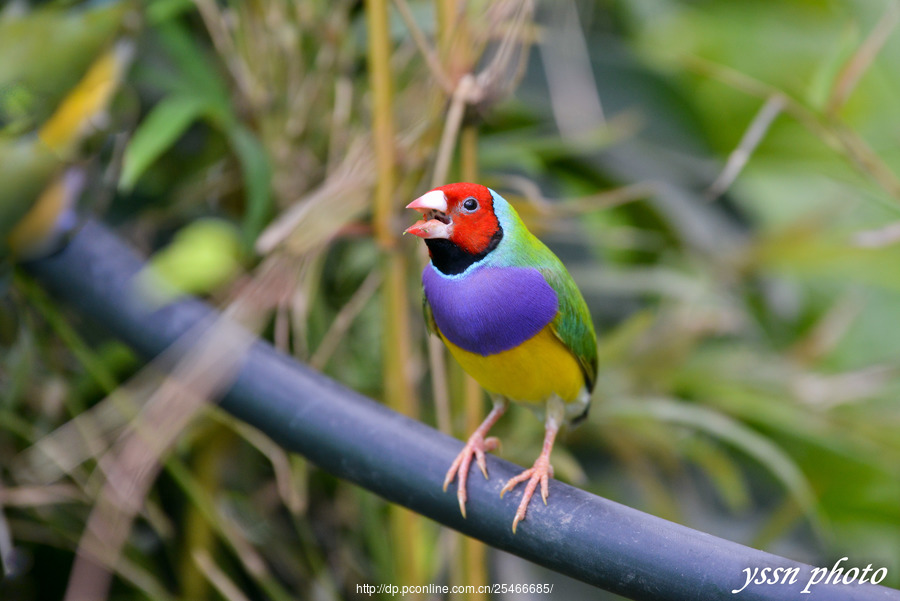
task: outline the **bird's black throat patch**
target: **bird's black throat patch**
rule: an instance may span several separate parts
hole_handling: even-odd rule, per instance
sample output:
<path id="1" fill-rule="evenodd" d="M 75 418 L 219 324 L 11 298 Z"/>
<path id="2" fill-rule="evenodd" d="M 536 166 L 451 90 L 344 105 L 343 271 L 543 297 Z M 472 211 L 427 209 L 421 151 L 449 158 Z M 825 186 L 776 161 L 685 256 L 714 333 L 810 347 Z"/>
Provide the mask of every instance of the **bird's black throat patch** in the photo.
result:
<path id="1" fill-rule="evenodd" d="M 431 258 L 432 263 L 438 270 L 446 275 L 455 275 L 461 273 L 470 266 L 484 258 L 497 247 L 503 236 L 503 229 L 498 223 L 498 229 L 491 238 L 489 243 L 485 250 L 476 254 L 471 253 L 461 248 L 451 241 L 444 238 L 437 238 L 425 239 Z"/>

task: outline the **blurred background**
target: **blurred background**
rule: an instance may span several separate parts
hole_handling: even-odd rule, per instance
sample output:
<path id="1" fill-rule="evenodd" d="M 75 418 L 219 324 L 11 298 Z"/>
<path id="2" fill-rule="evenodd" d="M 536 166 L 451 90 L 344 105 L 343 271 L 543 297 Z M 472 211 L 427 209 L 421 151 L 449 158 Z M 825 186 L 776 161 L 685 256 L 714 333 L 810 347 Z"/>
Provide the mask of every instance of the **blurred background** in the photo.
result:
<path id="1" fill-rule="evenodd" d="M 531 229 L 560 255 L 587 298 L 600 334 L 600 374 L 590 418 L 563 437 L 554 454 L 557 479 L 693 528 L 812 564 L 887 567 L 886 585 L 900 587 L 900 52 L 900 3 L 894 0 L 629 0 L 563 1 L 275 0 L 11 1 L 0 7 L 0 222 L 3 297 L 0 301 L 0 598 L 56 600 L 86 590 L 109 599 L 362 599 L 358 584 L 554 583 L 565 598 L 598 598 L 594 590 L 457 535 L 318 470 L 210 404 L 227 384 L 228 360 L 206 374 L 187 400 L 160 371 L 50 297 L 14 264 L 56 250 L 84 215 L 103 220 L 150 257 L 148 295 L 161 301 L 184 293 L 199 294 L 276 346 L 342 383 L 456 436 L 464 438 L 486 413 L 484 394 L 426 336 L 420 310 L 423 248 L 399 234 L 413 219 L 401 207 L 433 186 L 465 179 L 489 185 L 515 205 Z M 516 408 L 497 425 L 504 458 L 528 466 L 540 450 L 543 428 L 530 412 Z M 89 548 L 88 523 L 106 539 L 107 584 L 74 559 Z M 153 443 L 134 444 L 149 427 Z M 198 369 L 182 359 L 183 374 Z"/>

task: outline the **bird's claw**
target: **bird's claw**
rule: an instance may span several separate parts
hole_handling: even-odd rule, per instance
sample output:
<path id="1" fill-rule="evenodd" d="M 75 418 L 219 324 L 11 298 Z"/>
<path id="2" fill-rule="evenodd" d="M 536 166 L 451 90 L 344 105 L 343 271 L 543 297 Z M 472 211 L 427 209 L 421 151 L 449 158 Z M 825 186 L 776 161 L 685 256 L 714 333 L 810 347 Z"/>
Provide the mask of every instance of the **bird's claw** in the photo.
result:
<path id="1" fill-rule="evenodd" d="M 491 452 L 500 449 L 501 445 L 500 440 L 495 437 L 489 437 L 484 439 L 481 448 L 477 447 L 474 450 L 477 464 L 483 474 L 485 479 L 489 479 L 486 463 L 485 452 Z"/>
<path id="2" fill-rule="evenodd" d="M 480 433 L 476 432 L 471 435 L 466 444 L 454 460 L 446 474 L 443 487 L 444 492 L 457 476 L 459 477 L 457 495 L 461 513 L 466 518 L 467 483 L 469 468 L 474 457 L 477 465 L 486 479 L 489 479 L 486 463 L 485 452 L 493 451 L 500 448 L 500 441 L 495 437 L 484 438 Z"/>
<path id="3" fill-rule="evenodd" d="M 525 470 L 518 475 L 510 479 L 503 488 L 500 493 L 501 498 L 521 482 L 527 482 L 522 499 L 517 509 L 512 526 L 512 532 L 515 534 L 518 523 L 525 519 L 528 506 L 539 483 L 541 487 L 541 497 L 546 506 L 549 492 L 549 478 L 553 476 L 553 467 L 545 457 L 541 456 L 536 461 L 533 467 Z"/>

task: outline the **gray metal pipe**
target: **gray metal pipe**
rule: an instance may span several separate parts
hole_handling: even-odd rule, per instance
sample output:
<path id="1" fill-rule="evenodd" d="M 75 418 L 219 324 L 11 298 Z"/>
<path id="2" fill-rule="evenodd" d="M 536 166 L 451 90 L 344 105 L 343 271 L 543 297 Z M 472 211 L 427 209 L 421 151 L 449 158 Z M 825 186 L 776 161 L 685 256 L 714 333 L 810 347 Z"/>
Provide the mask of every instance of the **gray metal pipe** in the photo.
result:
<path id="1" fill-rule="evenodd" d="M 552 480 L 548 507 L 535 500 L 514 536 L 510 528 L 520 492 L 498 497 L 503 483 L 522 469 L 496 457 L 488 457 L 489 482 L 474 474 L 469 483 L 468 519 L 461 517 L 454 491 L 441 491 L 445 472 L 462 443 L 338 384 L 259 341 L 249 351 L 230 389 L 221 400 L 221 408 L 259 429 L 287 449 L 302 454 L 323 469 L 467 535 L 561 573 L 633 599 L 675 601 L 693 599 L 773 600 L 789 599 L 832 600 L 900 600 L 900 591 L 873 585 L 825 583 L 826 574 L 821 574 L 819 583 L 807 587 L 815 568 L 675 524 Z M 56 255 L 26 264 L 24 268 L 56 296 L 103 326 L 148 359 L 162 352 L 189 329 L 220 317 L 214 309 L 196 299 L 181 300 L 153 310 L 134 284 L 134 276 L 143 266 L 143 260 L 111 231 L 91 221 Z M 770 568 L 763 580 L 773 579 L 773 569 L 797 569 L 792 584 L 746 584 L 748 567 L 757 579 L 764 568 Z"/>

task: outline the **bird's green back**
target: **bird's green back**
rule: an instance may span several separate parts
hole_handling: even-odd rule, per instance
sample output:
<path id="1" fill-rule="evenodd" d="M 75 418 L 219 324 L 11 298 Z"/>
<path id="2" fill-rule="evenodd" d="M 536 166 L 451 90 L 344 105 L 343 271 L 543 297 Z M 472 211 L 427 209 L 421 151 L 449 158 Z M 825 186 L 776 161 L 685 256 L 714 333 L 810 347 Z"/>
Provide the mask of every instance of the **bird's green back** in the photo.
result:
<path id="1" fill-rule="evenodd" d="M 551 325 L 555 334 L 576 357 L 582 369 L 588 390 L 593 390 L 597 373 L 597 347 L 596 336 L 591 316 L 583 296 L 566 268 L 556 255 L 542 242 L 529 231 L 511 205 L 494 191 L 494 209 L 503 230 L 503 237 L 497 247 L 483 261 L 484 265 L 497 267 L 510 266 L 531 267 L 539 270 L 558 296 L 559 310 Z"/>

